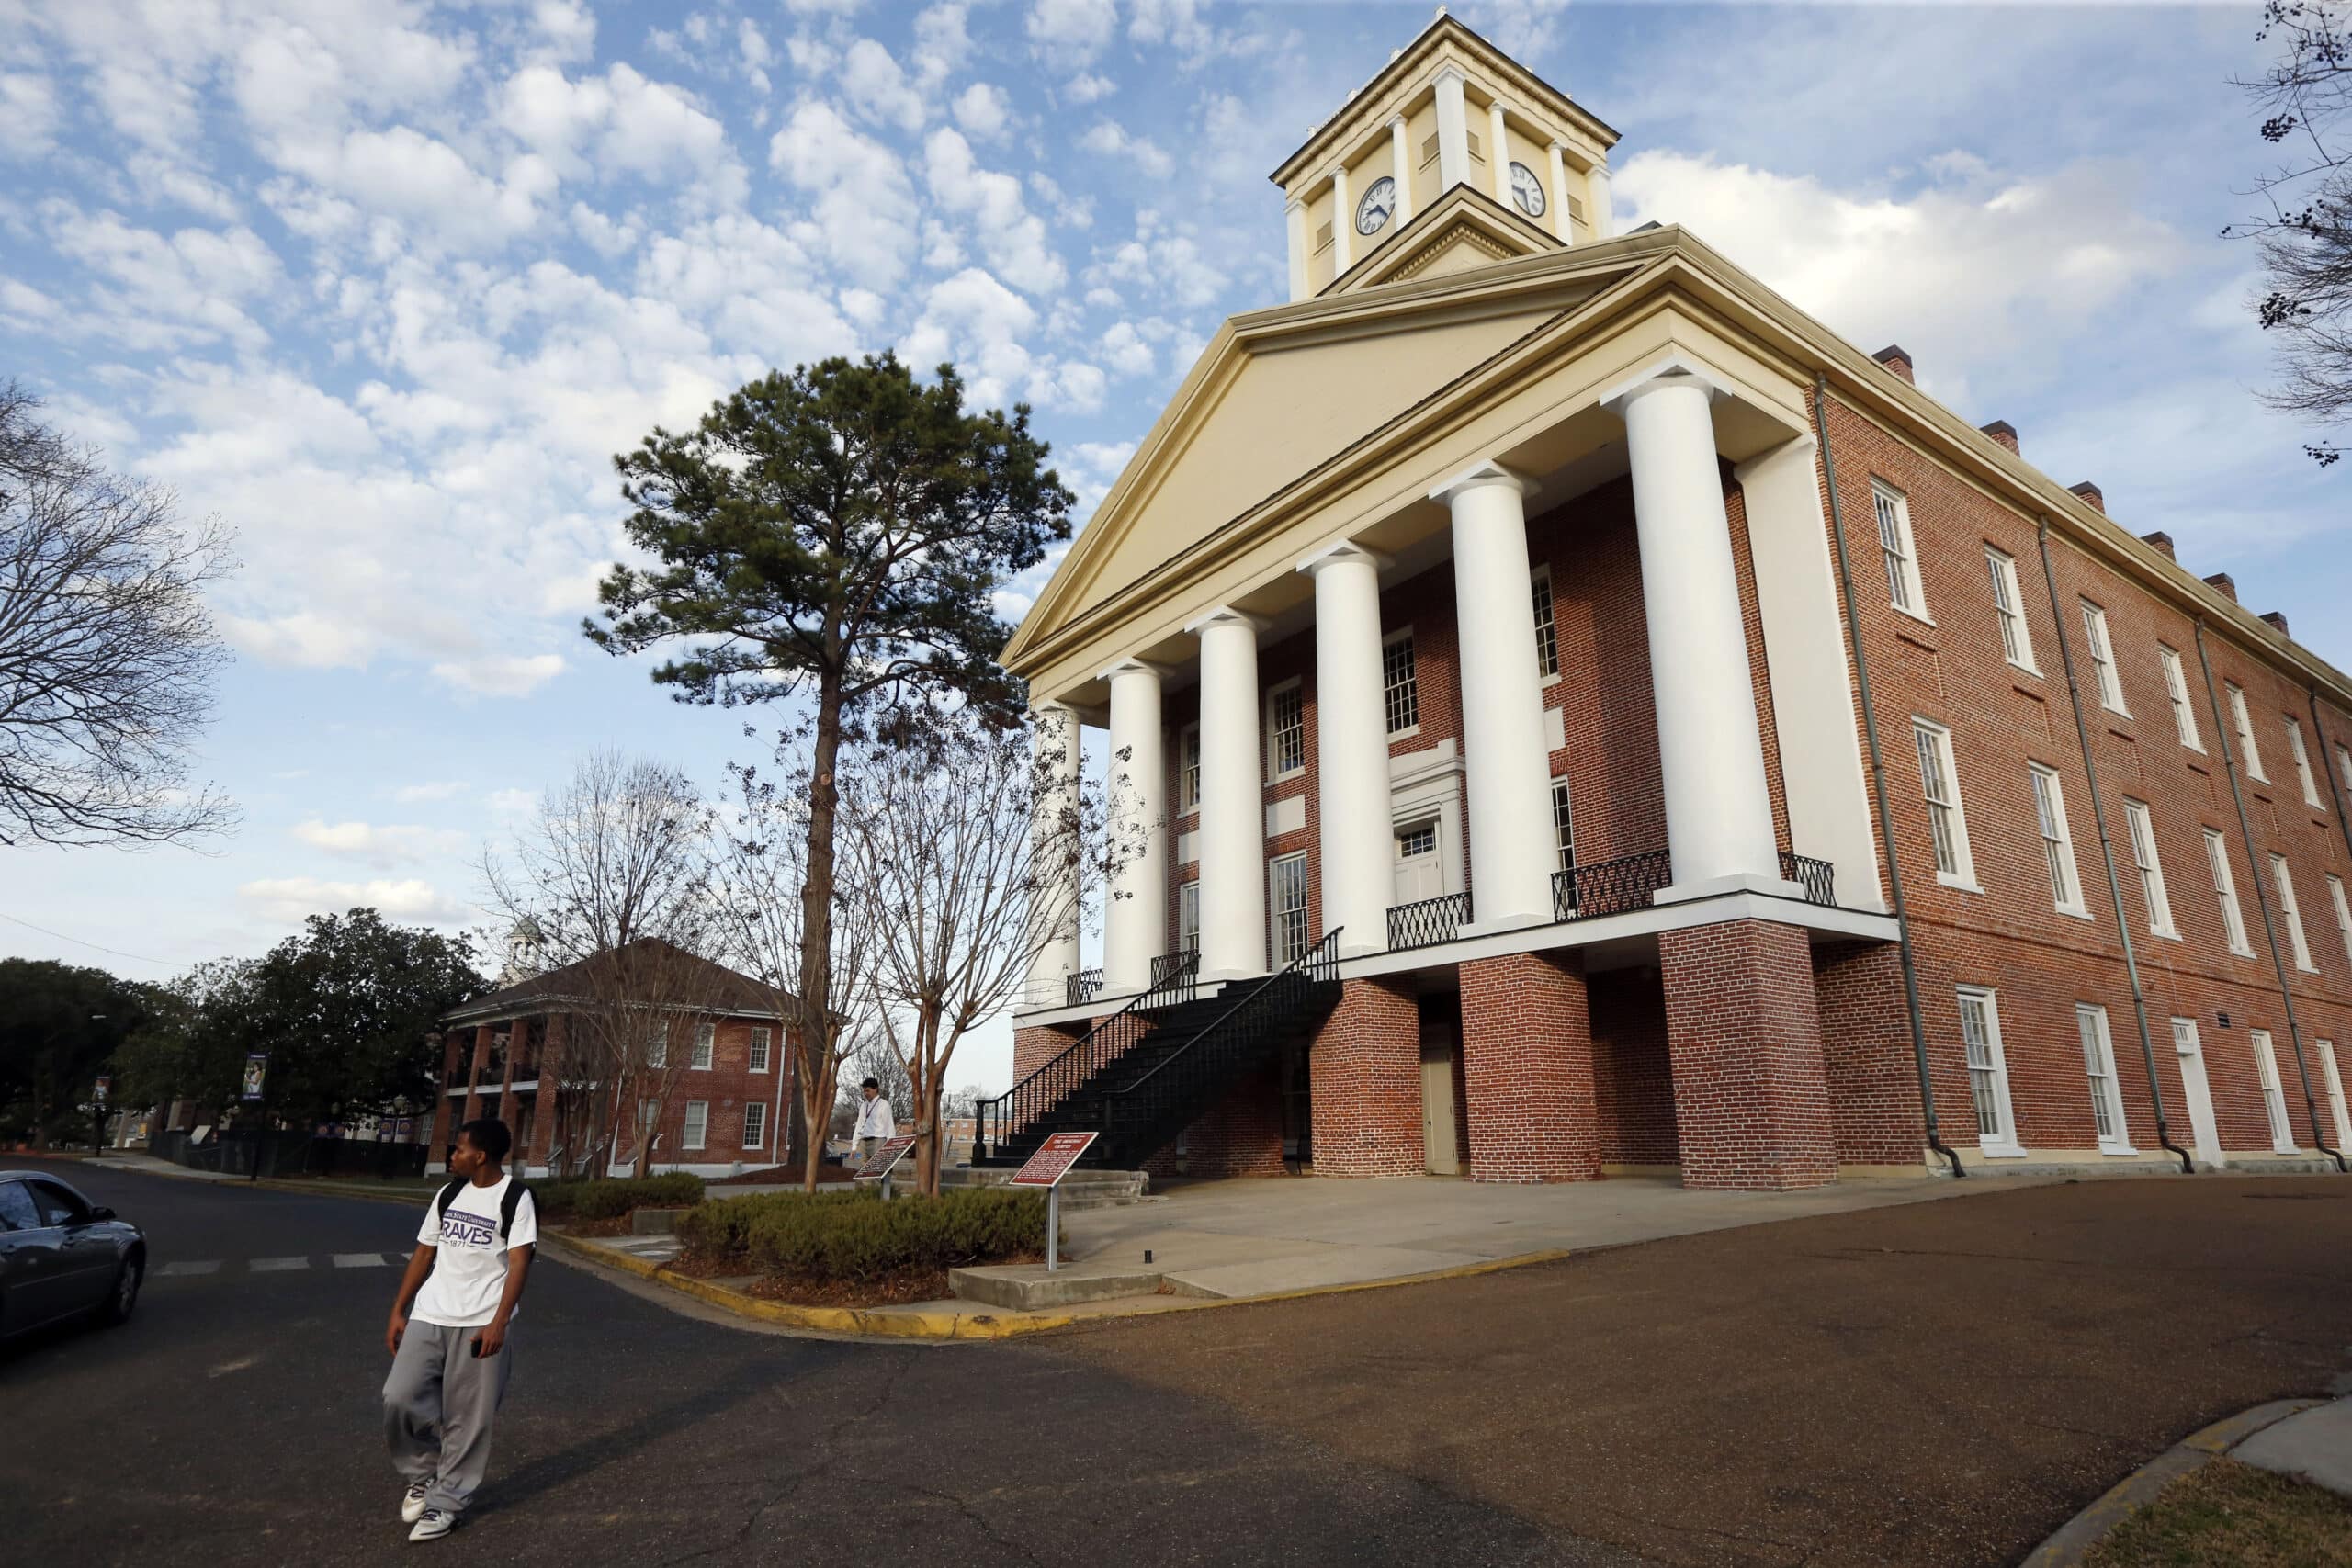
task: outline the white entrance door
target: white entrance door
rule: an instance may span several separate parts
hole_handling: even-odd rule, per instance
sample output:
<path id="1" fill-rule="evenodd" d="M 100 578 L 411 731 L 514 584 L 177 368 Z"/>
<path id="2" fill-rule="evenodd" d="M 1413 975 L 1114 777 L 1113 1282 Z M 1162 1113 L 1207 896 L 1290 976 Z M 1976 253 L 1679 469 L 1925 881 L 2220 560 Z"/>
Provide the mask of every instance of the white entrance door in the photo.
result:
<path id="1" fill-rule="evenodd" d="M 1395 902 L 1403 905 L 1438 897 L 1443 893 L 1442 870 L 1437 844 L 1436 821 L 1431 819 L 1399 829 L 1396 834 Z"/>
<path id="2" fill-rule="evenodd" d="M 2195 1156 L 2202 1163 L 2218 1167 L 2222 1159 L 2197 1025 L 2193 1019 L 2175 1017 L 2171 1022 L 2183 1092 L 2190 1121 Z"/>

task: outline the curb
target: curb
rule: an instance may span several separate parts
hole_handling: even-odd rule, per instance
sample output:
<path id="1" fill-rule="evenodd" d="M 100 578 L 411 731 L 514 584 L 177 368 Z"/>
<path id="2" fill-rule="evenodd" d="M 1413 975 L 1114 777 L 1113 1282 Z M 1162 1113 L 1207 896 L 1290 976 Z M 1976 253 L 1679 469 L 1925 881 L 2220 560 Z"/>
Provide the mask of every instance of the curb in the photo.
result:
<path id="1" fill-rule="evenodd" d="M 1271 1303 L 1480 1276 L 1567 1258 L 1575 1249 L 1544 1250 L 1411 1275 L 1231 1298 L 1136 1298 L 1155 1303 L 1122 1311 L 1011 1314 L 976 1312 L 920 1312 L 795 1306 L 752 1296 L 560 1232 L 547 1231 L 541 1238 L 584 1259 L 613 1268 L 741 1315 L 789 1327 L 875 1339 L 1003 1340 L 1085 1325 L 1172 1313 Z"/>
<path id="2" fill-rule="evenodd" d="M 2150 1504 L 2168 1483 L 2199 1469 L 2260 1431 L 2295 1415 L 2328 1403 L 2321 1399 L 2290 1399 L 2265 1404 L 2202 1427 L 2127 1476 L 2051 1536 L 2022 1561 L 2020 1568 L 2075 1568 L 2092 1547 L 2131 1515 Z"/>
<path id="3" fill-rule="evenodd" d="M 155 1166 L 117 1163 L 111 1168 L 130 1174 L 195 1182 L 228 1190 L 264 1190 L 318 1197 L 346 1198 L 356 1201 L 414 1205 L 427 1202 L 433 1195 L 386 1191 L 371 1191 L 361 1188 L 326 1185 L 312 1181 L 266 1178 L 256 1179 L 238 1178 L 213 1179 L 181 1168 L 160 1168 Z"/>

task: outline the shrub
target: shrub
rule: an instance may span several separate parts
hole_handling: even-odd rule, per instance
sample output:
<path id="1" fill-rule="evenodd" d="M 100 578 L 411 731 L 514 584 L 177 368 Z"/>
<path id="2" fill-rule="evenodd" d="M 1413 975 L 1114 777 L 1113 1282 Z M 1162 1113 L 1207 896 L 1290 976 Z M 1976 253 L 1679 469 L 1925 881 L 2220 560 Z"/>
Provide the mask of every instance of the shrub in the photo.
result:
<path id="1" fill-rule="evenodd" d="M 885 1204 L 872 1189 L 819 1193 L 790 1192 L 707 1201 L 682 1216 L 679 1232 L 688 1245 L 746 1260 L 763 1273 L 865 1282 L 910 1268 L 953 1269 L 1044 1250 L 1046 1204 L 1042 1194 L 984 1188 L 953 1190 L 934 1198 L 904 1194 Z"/>
<path id="2" fill-rule="evenodd" d="M 538 1214 L 543 1218 L 593 1221 L 622 1217 L 639 1208 L 684 1208 L 703 1202 L 704 1179 L 690 1172 L 673 1172 L 642 1179 L 569 1179 L 533 1186 L 532 1192 Z"/>

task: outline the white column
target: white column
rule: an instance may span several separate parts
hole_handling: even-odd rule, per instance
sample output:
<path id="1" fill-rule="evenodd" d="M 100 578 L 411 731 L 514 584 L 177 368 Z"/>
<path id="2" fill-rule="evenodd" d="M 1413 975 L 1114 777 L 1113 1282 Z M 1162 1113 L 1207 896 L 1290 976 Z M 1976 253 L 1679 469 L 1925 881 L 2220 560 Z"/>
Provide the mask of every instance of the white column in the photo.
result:
<path id="1" fill-rule="evenodd" d="M 1781 879 L 1741 607 L 1710 408 L 1717 389 L 1684 367 L 1668 364 L 1602 400 L 1626 422 L 1673 881 L 1654 897 L 1660 903 L 1746 887 L 1795 896 L 1796 888 Z"/>
<path id="2" fill-rule="evenodd" d="M 1339 952 L 1342 958 L 1386 949 L 1386 917 L 1394 891 L 1394 850 L 1378 573 L 1388 562 L 1372 551 L 1343 541 L 1300 563 L 1298 570 L 1314 577 L 1321 911 L 1324 928 L 1341 927 Z"/>
<path id="3" fill-rule="evenodd" d="M 1556 862 L 1523 504 L 1533 484 L 1498 464 L 1484 461 L 1433 490 L 1430 498 L 1450 505 L 1461 669 L 1459 672 L 1467 785 L 1474 931 L 1482 932 L 1547 922 L 1552 919 L 1551 875 Z"/>
<path id="4" fill-rule="evenodd" d="M 1220 607 L 1184 628 L 1200 638 L 1200 785 L 1201 978 L 1214 981 L 1261 975 L 1267 970 L 1264 829 L 1257 641 L 1261 622 L 1231 607 Z"/>
<path id="5" fill-rule="evenodd" d="M 1468 158 L 1466 108 L 1464 92 L 1464 78 L 1459 71 L 1450 66 L 1441 70 L 1434 81 L 1434 97 L 1440 143 L 1440 196 L 1455 185 L 1469 183 L 1471 176 Z"/>
<path id="6" fill-rule="evenodd" d="M 1287 203 L 1289 270 L 1291 299 L 1295 300 L 1305 299 L 1309 295 L 1308 266 L 1309 259 L 1306 209 L 1304 200 L 1295 197 Z"/>
<path id="7" fill-rule="evenodd" d="M 1406 118 L 1400 115 L 1390 119 L 1392 163 L 1392 175 L 1396 189 L 1393 222 L 1399 227 L 1409 221 L 1411 215 L 1412 162 Z"/>
<path id="8" fill-rule="evenodd" d="M 1034 708 L 1033 739 L 1038 773 L 1031 827 L 1037 899 L 1031 917 L 1041 924 L 1041 941 L 1031 961 L 1026 1000 L 1032 1008 L 1060 1007 L 1063 1003 L 1063 982 L 1080 968 L 1080 910 L 1083 858 L 1080 818 L 1080 723 L 1075 712 L 1060 703 L 1044 703 Z"/>
<path id="9" fill-rule="evenodd" d="M 1605 239 L 1614 236 L 1614 229 L 1611 193 L 1610 175 L 1605 162 L 1596 162 L 1586 175 L 1590 198 L 1589 218 L 1595 240 Z"/>
<path id="10" fill-rule="evenodd" d="M 1548 147 L 1548 170 L 1550 196 L 1555 231 L 1564 242 L 1573 243 L 1575 239 L 1568 201 L 1568 187 L 1563 144 L 1555 140 Z"/>
<path id="11" fill-rule="evenodd" d="M 1150 987 L 1152 961 L 1163 954 L 1169 915 L 1167 890 L 1168 862 L 1161 712 L 1162 672 L 1156 666 L 1128 659 L 1105 672 L 1111 694 L 1107 809 L 1110 820 L 1111 874 L 1104 924 L 1103 995 L 1130 996 Z"/>
<path id="12" fill-rule="evenodd" d="M 1333 277 L 1337 278 L 1351 265 L 1351 242 L 1354 231 L 1354 216 L 1351 209 L 1348 174 L 1344 164 L 1333 168 L 1330 175 L 1333 195 Z"/>
<path id="13" fill-rule="evenodd" d="M 1509 172 L 1510 163 L 1505 110 L 1502 100 L 1490 99 L 1488 159 L 1496 200 L 1507 207 L 1513 207 Z"/>

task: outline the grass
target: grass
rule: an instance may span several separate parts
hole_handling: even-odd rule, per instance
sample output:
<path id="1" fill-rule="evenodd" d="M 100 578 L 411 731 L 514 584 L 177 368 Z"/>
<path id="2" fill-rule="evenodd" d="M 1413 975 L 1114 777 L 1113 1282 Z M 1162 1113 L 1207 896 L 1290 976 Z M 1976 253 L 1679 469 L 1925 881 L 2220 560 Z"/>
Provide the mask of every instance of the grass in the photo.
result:
<path id="1" fill-rule="evenodd" d="M 2084 1568 L 2336 1568 L 2352 1561 L 2352 1501 L 2316 1486 L 2229 1460 L 2216 1460 L 2165 1486 L 2154 1501 L 2115 1528 L 2084 1557 Z"/>

